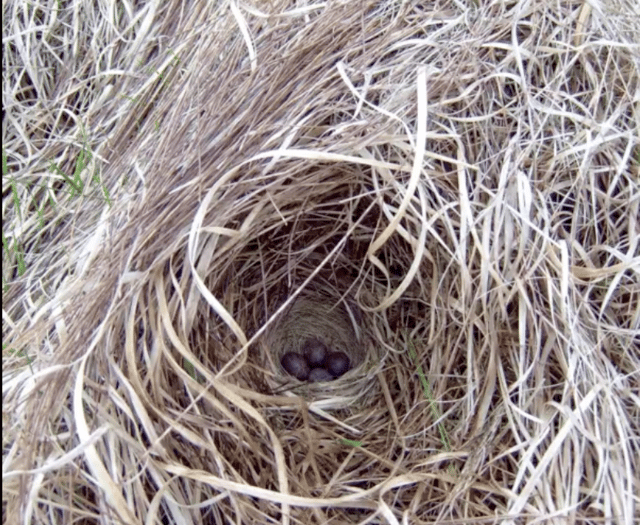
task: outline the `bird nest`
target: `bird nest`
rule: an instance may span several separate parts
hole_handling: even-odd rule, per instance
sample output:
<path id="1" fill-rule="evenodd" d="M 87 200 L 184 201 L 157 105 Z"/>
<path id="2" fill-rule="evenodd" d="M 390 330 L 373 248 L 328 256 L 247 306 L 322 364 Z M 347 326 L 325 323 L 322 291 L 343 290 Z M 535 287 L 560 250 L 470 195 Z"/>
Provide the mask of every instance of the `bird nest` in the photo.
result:
<path id="1" fill-rule="evenodd" d="M 273 2 L 130 2 L 106 12 L 105 3 L 11 2 L 3 4 L 3 156 L 3 285 L 3 523 L 358 524 L 532 522 L 567 523 L 632 522 L 638 511 L 635 494 L 640 413 L 637 401 L 639 290 L 637 246 L 639 188 L 638 97 L 640 82 L 636 1 L 580 2 L 488 0 Z M 350 355 L 352 369 L 334 381 L 312 384 L 296 381 L 282 369 L 281 355 L 311 337 Z"/>

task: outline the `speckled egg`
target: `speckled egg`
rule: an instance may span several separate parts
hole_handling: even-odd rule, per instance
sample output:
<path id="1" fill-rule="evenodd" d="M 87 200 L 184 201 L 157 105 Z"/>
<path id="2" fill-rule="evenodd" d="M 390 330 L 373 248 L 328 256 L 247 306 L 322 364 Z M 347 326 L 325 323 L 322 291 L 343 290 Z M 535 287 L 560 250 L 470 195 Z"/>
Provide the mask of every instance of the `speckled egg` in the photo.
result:
<path id="1" fill-rule="evenodd" d="M 334 376 L 330 372 L 324 368 L 315 368 L 310 371 L 309 377 L 309 382 L 323 382 L 330 381 L 334 380 Z"/>
<path id="2" fill-rule="evenodd" d="M 310 371 L 310 368 L 306 360 L 302 355 L 295 352 L 287 352 L 282 356 L 281 363 L 284 369 L 291 375 L 302 381 L 308 379 Z"/>
<path id="3" fill-rule="evenodd" d="M 318 340 L 314 339 L 308 339 L 303 346 L 302 352 L 311 368 L 319 368 L 323 366 L 328 353 L 329 353 L 325 344 Z"/>
<path id="4" fill-rule="evenodd" d="M 326 367 L 329 372 L 336 378 L 342 375 L 348 371 L 350 367 L 350 360 L 348 356 L 343 352 L 332 352 L 327 356 L 326 361 Z"/>

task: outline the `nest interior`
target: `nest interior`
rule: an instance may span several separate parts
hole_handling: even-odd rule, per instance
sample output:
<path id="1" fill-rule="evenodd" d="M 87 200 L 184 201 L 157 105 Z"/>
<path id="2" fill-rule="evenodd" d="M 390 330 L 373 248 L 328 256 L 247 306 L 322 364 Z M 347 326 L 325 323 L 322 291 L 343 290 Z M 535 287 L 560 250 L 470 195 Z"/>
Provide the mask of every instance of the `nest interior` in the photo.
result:
<path id="1" fill-rule="evenodd" d="M 69 3 L 4 6 L 4 142 L 3 217 L 11 226 L 3 252 L 3 523 L 179 523 L 192 524 L 576 522 L 631 521 L 637 513 L 638 391 L 640 304 L 639 258 L 640 150 L 638 139 L 640 72 L 636 3 L 484 1 L 273 2 L 128 5 L 107 15 L 86 5 L 84 18 Z M 279 364 L 282 353 L 313 336 L 351 356 L 352 370 L 333 382 L 315 385 L 293 383 Z"/>

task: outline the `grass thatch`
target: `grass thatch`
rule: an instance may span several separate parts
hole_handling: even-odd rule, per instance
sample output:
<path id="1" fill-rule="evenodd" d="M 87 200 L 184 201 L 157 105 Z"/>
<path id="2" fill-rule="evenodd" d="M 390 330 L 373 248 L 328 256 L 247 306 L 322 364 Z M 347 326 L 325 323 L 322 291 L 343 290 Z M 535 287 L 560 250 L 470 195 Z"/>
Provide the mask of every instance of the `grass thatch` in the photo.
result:
<path id="1" fill-rule="evenodd" d="M 482 0 L 305 2 L 79 2 L 42 1 L 3 3 L 3 523 L 288 524 L 631 523 L 640 514 L 640 336 L 640 10 L 637 1 Z M 339 327 L 358 367 L 325 388 L 299 386 L 284 375 L 277 359 L 291 326 L 302 332 Z M 311 296 L 310 317 L 291 314 Z M 337 311 L 349 320 L 333 323 Z"/>

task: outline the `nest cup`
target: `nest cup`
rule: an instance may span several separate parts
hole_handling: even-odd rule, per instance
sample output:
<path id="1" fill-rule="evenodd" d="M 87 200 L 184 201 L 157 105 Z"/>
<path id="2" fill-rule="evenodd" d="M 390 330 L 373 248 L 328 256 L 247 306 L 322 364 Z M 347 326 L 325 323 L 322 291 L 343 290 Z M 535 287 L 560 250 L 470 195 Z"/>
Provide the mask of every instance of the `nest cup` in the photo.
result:
<path id="1" fill-rule="evenodd" d="M 370 357 L 371 348 L 367 348 L 363 318 L 357 306 L 351 303 L 338 303 L 336 298 L 319 293 L 298 298 L 281 316 L 265 336 L 262 346 L 275 372 L 276 381 L 288 383 L 295 379 L 282 367 L 281 358 L 288 351 L 301 352 L 303 344 L 309 339 L 316 339 L 326 344 L 331 351 L 341 351 L 348 355 L 350 360 L 350 368 L 343 376 L 329 383 L 323 383 L 323 388 L 345 380 L 355 381 L 364 376 L 361 371 L 366 368 L 362 366 Z"/>

